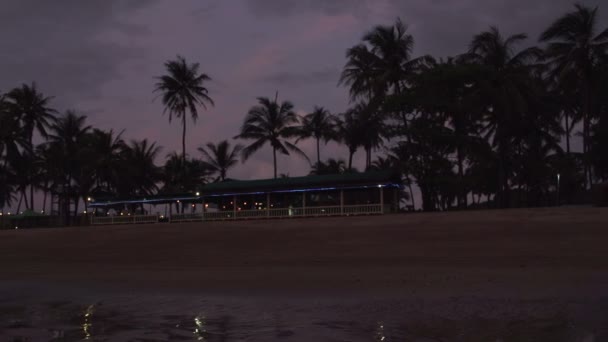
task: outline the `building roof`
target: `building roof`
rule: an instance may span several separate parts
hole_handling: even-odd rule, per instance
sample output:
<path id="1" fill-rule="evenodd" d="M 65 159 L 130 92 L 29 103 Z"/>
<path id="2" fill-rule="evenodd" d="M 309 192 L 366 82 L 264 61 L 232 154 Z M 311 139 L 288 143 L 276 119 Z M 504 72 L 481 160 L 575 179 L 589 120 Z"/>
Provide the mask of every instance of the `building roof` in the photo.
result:
<path id="1" fill-rule="evenodd" d="M 186 201 L 199 201 L 203 197 L 224 196 L 244 194 L 275 192 L 308 191 L 319 191 L 337 189 L 374 187 L 379 186 L 400 186 L 400 176 L 392 171 L 374 171 L 372 172 L 323 175 L 315 175 L 272 179 L 250 180 L 229 180 L 221 182 L 205 184 L 189 193 L 160 195 L 135 197 L 127 199 L 107 198 L 98 198 L 89 203 L 91 207 L 118 205 L 125 204 L 140 204 L 144 203 L 157 204 L 173 202 L 177 200 Z"/>

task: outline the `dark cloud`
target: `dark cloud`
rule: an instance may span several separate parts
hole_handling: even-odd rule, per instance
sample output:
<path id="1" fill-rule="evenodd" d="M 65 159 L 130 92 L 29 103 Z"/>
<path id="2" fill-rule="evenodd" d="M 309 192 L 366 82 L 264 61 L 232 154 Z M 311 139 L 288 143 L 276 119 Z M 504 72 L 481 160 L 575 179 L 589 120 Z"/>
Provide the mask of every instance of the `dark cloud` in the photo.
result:
<path id="1" fill-rule="evenodd" d="M 20 84 L 35 81 L 46 94 L 53 95 L 64 105 L 69 101 L 79 97 L 93 97 L 98 91 L 100 86 L 107 81 L 120 77 L 119 67 L 122 62 L 141 56 L 143 51 L 130 44 L 132 37 L 146 33 L 145 27 L 129 23 L 126 19 L 128 15 L 153 2 L 140 0 L 120 1 L 93 1 L 65 0 L 51 1 L 15 0 L 4 3 L 0 17 L 0 40 L 2 44 L 0 55 L 0 90 L 6 90 Z M 120 37 L 130 37 L 122 42 Z"/>
<path id="2" fill-rule="evenodd" d="M 368 0 L 281 0 L 247 0 L 250 9 L 255 15 L 266 16 L 288 16 L 305 12 L 321 12 L 328 15 L 335 15 L 347 12 L 351 12 L 361 14 L 365 14 L 365 9 L 373 3 Z"/>
<path id="3" fill-rule="evenodd" d="M 270 75 L 259 78 L 259 81 L 282 86 L 293 87 L 297 87 L 305 85 L 312 85 L 316 84 L 329 83 L 331 86 L 337 84 L 340 72 L 337 68 L 326 68 L 307 72 L 280 71 Z"/>

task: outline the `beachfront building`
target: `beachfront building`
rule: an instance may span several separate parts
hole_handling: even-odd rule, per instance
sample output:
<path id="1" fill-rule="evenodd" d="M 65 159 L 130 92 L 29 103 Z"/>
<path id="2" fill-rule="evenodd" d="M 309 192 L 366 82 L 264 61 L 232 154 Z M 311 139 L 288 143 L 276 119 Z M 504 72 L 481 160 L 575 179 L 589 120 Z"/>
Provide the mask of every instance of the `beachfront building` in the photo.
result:
<path id="1" fill-rule="evenodd" d="M 147 223 L 152 223 L 165 220 L 171 222 L 252 219 L 289 218 L 303 217 L 381 214 L 398 211 L 401 185 L 399 176 L 391 172 L 367 172 L 332 175 L 320 175 L 272 179 L 239 181 L 235 180 L 206 184 L 188 193 L 159 195 L 143 198 L 117 199 L 110 198 L 90 200 L 89 207 L 95 210 L 95 214 L 92 218 L 92 224 Z"/>

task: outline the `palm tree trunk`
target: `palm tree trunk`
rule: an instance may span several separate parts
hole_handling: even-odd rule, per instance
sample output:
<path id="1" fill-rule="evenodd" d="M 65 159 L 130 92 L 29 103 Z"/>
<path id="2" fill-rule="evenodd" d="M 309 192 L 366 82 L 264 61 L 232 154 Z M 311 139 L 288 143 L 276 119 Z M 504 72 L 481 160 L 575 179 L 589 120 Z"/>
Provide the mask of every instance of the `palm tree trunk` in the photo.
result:
<path id="1" fill-rule="evenodd" d="M 31 184 L 30 189 L 30 208 L 33 212 L 34 208 L 34 186 L 35 185 Z"/>
<path id="2" fill-rule="evenodd" d="M 570 155 L 570 134 L 569 119 L 569 115 L 567 111 L 565 113 L 565 125 L 566 143 L 566 147 L 567 155 Z"/>
<path id="3" fill-rule="evenodd" d="M 182 142 L 182 167 L 184 172 L 185 172 L 185 168 L 186 150 L 186 142 L 185 144 L 186 138 L 186 115 L 185 110 L 182 114 L 183 127 Z"/>
<path id="4" fill-rule="evenodd" d="M 273 147 L 273 159 L 274 173 L 274 177 L 276 180 L 277 176 L 277 166 L 276 153 L 276 149 L 277 148 Z"/>
<path id="5" fill-rule="evenodd" d="M 30 209 L 29 207 L 29 203 L 27 195 L 27 191 L 25 187 L 22 192 L 23 192 L 23 196 L 26 209 L 26 210 Z"/>
<path id="6" fill-rule="evenodd" d="M 23 199 L 23 193 L 21 193 L 21 195 L 20 199 L 18 203 L 17 210 L 16 214 L 19 214 L 20 209 Z"/>
<path id="7" fill-rule="evenodd" d="M 43 197 L 42 212 L 45 213 L 46 211 L 46 207 L 47 197 L 48 191 L 46 190 L 48 186 L 48 182 L 45 182 L 44 190 L 43 193 Z"/>
<path id="8" fill-rule="evenodd" d="M 319 166 L 320 164 L 320 140 L 317 136 L 316 140 L 317 156 L 317 160 Z"/>
<path id="9" fill-rule="evenodd" d="M 348 167 L 349 173 L 352 169 L 352 164 L 353 156 L 355 152 L 353 150 L 349 150 L 349 158 Z"/>

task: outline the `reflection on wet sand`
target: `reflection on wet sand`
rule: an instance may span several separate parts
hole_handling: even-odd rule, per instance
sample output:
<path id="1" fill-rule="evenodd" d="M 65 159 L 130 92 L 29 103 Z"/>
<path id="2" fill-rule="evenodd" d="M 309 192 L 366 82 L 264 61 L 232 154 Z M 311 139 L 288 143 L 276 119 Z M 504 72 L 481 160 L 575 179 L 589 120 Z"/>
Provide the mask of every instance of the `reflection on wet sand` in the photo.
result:
<path id="1" fill-rule="evenodd" d="M 589 327 L 588 322 L 577 322 L 564 314 L 555 314 L 542 317 L 515 315 L 510 317 L 481 318 L 474 315 L 448 318 L 422 312 L 401 313 L 383 308 L 369 311 L 358 307 L 338 306 L 317 307 L 313 310 L 304 311 L 295 306 L 264 309 L 251 305 L 244 308 L 240 304 L 233 307 L 221 305 L 211 306 L 203 312 L 191 307 L 185 308 L 179 305 L 156 308 L 150 303 L 141 303 L 135 308 L 132 303 L 108 305 L 105 301 L 103 306 L 96 304 L 81 306 L 77 304 L 66 304 L 58 306 L 0 307 L 0 341 L 51 341 L 55 342 L 88 340 L 95 341 L 204 341 L 215 342 L 238 341 L 268 341 L 279 340 L 302 341 L 419 341 L 522 342 L 526 341 L 587 342 L 603 341 L 607 335 L 606 326 Z M 348 320 L 335 319 L 343 317 L 353 318 Z M 78 319 L 73 315 L 78 311 Z"/>

